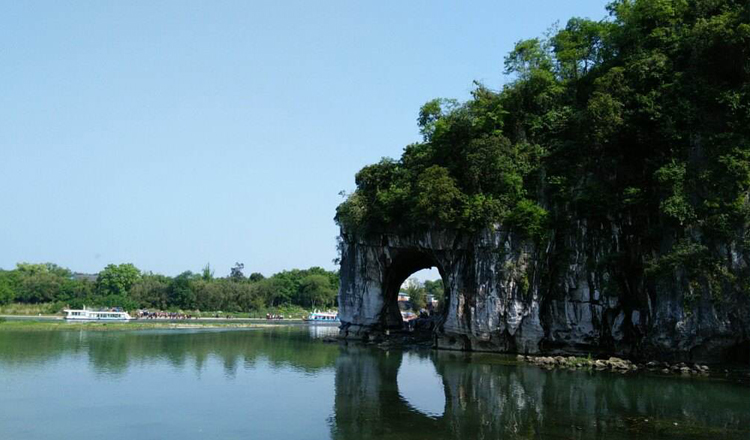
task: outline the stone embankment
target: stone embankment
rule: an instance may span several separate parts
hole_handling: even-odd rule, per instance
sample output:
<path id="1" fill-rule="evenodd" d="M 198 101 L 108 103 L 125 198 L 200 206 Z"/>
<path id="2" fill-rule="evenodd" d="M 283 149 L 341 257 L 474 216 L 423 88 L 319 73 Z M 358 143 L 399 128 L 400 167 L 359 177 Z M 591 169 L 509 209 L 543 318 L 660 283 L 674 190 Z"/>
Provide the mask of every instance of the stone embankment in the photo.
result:
<path id="1" fill-rule="evenodd" d="M 645 370 L 659 372 L 665 374 L 698 375 L 709 375 L 710 369 L 707 365 L 693 364 L 687 364 L 683 362 L 672 364 L 665 362 L 659 362 L 653 361 L 645 364 L 639 363 L 634 363 L 628 360 L 615 357 L 611 357 L 605 360 L 599 359 L 584 358 L 572 356 L 568 357 L 564 356 L 531 356 L 517 355 L 519 361 L 530 363 L 547 369 L 557 368 L 607 370 L 622 373 L 641 371 Z"/>

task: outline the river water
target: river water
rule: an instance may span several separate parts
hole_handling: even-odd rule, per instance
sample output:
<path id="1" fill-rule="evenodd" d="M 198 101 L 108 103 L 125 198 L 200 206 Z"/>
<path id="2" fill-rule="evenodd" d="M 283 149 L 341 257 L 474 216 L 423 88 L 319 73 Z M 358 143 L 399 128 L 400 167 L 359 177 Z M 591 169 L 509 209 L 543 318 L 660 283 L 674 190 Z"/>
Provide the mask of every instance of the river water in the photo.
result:
<path id="1" fill-rule="evenodd" d="M 513 357 L 452 352 L 383 350 L 373 346 L 326 344 L 320 338 L 337 330 L 333 327 L 280 326 L 273 328 L 230 330 L 155 330 L 98 332 L 76 331 L 0 331 L 0 439 L 276 439 L 699 439 L 750 439 L 750 386 L 717 379 L 668 377 L 644 374 L 622 376 L 616 373 L 551 370 L 516 363 Z"/>

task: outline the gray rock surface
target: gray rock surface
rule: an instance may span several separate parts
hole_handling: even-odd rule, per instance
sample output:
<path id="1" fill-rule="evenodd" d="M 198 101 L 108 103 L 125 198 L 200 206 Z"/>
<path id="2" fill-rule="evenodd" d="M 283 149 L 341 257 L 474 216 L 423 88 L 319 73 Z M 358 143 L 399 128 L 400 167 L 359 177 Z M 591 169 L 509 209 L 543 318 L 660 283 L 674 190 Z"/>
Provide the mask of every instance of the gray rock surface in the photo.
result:
<path id="1" fill-rule="evenodd" d="M 443 230 L 434 230 L 408 235 L 390 234 L 362 237 L 342 231 L 339 313 L 342 322 L 341 335 L 346 338 L 371 338 L 402 326 L 397 300 L 400 285 L 413 273 L 423 268 L 438 267 L 445 285 L 446 299 L 434 330 L 434 343 L 437 348 L 529 354 L 586 354 L 707 363 L 731 359 L 750 362 L 750 294 L 742 292 L 715 300 L 709 292 L 697 292 L 675 272 L 672 282 L 656 284 L 645 279 L 641 271 L 607 263 L 610 255 L 625 252 L 622 248 L 628 239 L 619 227 L 591 229 L 582 221 L 541 245 L 498 227 L 472 235 Z M 727 259 L 727 271 L 745 270 L 748 262 L 739 257 Z M 689 293 L 692 302 L 688 310 L 685 299 Z"/>

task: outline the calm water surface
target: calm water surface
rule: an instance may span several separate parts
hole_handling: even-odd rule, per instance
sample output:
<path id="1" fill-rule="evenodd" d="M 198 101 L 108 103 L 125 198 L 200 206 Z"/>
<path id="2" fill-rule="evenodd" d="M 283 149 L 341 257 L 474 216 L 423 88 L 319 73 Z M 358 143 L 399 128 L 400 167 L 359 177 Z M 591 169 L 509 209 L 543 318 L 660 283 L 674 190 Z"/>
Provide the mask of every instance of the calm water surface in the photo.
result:
<path id="1" fill-rule="evenodd" d="M 319 338 L 337 329 L 330 327 L 282 327 L 267 329 L 219 330 L 157 330 L 102 332 L 70 331 L 0 331 L 0 439 L 193 439 L 204 438 L 231 439 L 592 439 L 661 438 L 750 439 L 750 386 L 716 380 L 639 375 L 626 376 L 605 372 L 548 371 L 532 366 L 518 365 L 508 356 L 426 351 L 420 352 L 385 351 L 377 348 L 323 343 Z"/>

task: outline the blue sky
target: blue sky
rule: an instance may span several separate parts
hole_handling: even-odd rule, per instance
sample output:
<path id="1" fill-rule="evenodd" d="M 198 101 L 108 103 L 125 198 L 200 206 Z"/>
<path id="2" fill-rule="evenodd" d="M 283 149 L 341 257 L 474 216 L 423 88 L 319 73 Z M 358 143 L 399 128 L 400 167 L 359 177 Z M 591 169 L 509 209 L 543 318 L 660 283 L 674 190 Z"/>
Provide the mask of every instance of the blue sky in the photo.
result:
<path id="1" fill-rule="evenodd" d="M 77 271 L 96 272 L 109 263 L 131 262 L 141 269 L 172 275 L 211 264 L 223 276 L 236 261 L 245 263 L 246 272 L 258 271 L 268 275 L 284 269 L 316 266 L 334 269 L 336 226 L 332 220 L 341 190 L 354 190 L 354 173 L 384 156 L 398 157 L 405 145 L 420 139 L 415 121 L 420 105 L 435 97 L 466 99 L 476 79 L 495 89 L 503 85 L 502 59 L 517 40 L 540 36 L 555 22 L 575 16 L 604 19 L 606 1 L 580 0 L 472 1 L 170 1 L 117 2 L 24 1 L 3 3 L 0 23 L 0 268 L 12 268 L 18 261 L 53 262 Z"/>

